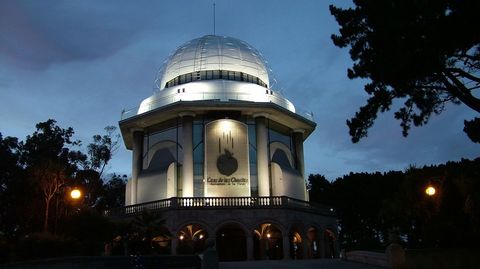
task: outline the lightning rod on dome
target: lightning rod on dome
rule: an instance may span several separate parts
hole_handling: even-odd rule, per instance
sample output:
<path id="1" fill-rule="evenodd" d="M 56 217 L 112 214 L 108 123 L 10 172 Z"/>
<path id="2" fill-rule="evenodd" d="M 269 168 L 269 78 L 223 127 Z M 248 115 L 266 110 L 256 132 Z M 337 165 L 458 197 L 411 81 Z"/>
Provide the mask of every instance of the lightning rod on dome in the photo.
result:
<path id="1" fill-rule="evenodd" d="M 214 32 L 216 32 L 215 29 L 216 31 L 215 26 L 216 28 L 215 15 L 216 15 L 215 12 L 215 2 L 213 2 L 213 35 L 217 34 Z"/>

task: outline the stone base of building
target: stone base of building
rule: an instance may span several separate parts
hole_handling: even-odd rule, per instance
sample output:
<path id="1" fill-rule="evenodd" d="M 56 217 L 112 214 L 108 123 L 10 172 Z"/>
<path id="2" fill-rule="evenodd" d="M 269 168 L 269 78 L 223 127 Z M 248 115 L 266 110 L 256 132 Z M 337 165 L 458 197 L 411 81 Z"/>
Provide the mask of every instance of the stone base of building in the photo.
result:
<path id="1" fill-rule="evenodd" d="M 125 217 L 133 216 L 147 209 L 154 212 L 159 212 L 172 236 L 161 241 L 163 246 L 170 249 L 171 254 L 190 254 L 201 253 L 205 248 L 207 240 L 214 240 L 219 259 L 221 261 L 257 260 L 268 259 L 296 259 L 329 258 L 338 257 L 337 226 L 334 209 L 283 196 L 281 197 L 239 197 L 217 198 L 173 198 L 126 207 L 108 214 Z"/>

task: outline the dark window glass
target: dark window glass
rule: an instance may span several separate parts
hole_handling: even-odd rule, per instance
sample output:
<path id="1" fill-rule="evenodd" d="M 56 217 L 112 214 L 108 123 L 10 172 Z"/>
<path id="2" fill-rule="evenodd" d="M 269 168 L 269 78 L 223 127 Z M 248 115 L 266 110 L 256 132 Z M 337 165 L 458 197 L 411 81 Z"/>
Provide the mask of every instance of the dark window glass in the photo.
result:
<path id="1" fill-rule="evenodd" d="M 249 162 L 255 164 L 256 164 L 257 159 L 256 158 L 256 135 L 255 124 L 248 124 L 248 131 L 249 149 Z"/>
<path id="2" fill-rule="evenodd" d="M 241 72 L 235 72 L 235 80 L 237 81 L 241 81 L 242 79 L 242 77 Z"/>
<path id="3" fill-rule="evenodd" d="M 203 122 L 199 121 L 195 121 L 193 125 L 193 154 L 194 176 L 194 196 L 203 196 L 203 188 L 204 166 L 204 155 L 203 132 Z"/>
<path id="4" fill-rule="evenodd" d="M 245 81 L 250 83 L 254 83 L 263 87 L 267 88 L 267 84 L 257 77 L 242 72 L 223 70 L 209 70 L 205 71 L 198 71 L 186 74 L 181 75 L 173 79 L 166 83 L 165 82 L 165 87 L 171 87 L 191 82 L 191 81 L 204 80 L 210 80 L 223 79 L 235 81 Z M 272 94 L 272 92 L 269 93 Z"/>
<path id="5" fill-rule="evenodd" d="M 221 79 L 228 79 L 228 71 L 226 70 L 222 70 L 221 73 Z"/>
<path id="6" fill-rule="evenodd" d="M 256 161 L 257 163 L 256 141 L 256 135 L 255 124 L 253 123 L 249 123 L 248 126 L 248 131 L 249 153 L 249 160 L 250 172 L 251 186 L 252 196 L 258 196 L 258 187 L 257 170 L 257 166 Z"/>
<path id="7" fill-rule="evenodd" d="M 177 129 L 175 128 L 169 128 L 162 131 L 149 134 L 146 134 L 144 138 L 144 146 L 143 165 L 143 169 L 146 169 L 153 164 L 148 164 L 149 151 L 156 149 L 159 143 L 171 143 L 175 144 L 177 140 Z M 181 134 L 182 129 L 179 127 L 178 132 Z M 173 157 L 175 158 L 177 157 L 174 152 Z"/>
<path id="8" fill-rule="evenodd" d="M 270 129 L 269 128 L 269 133 L 270 143 L 275 142 L 279 142 L 285 145 L 291 150 L 292 150 L 291 136 L 286 134 L 281 133 L 277 131 Z"/>

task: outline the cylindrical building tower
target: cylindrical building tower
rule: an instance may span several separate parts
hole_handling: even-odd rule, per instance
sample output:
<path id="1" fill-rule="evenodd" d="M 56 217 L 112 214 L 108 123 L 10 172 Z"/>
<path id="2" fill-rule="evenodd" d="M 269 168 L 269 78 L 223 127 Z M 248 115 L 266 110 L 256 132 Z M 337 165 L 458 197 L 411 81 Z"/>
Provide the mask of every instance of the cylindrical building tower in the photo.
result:
<path id="1" fill-rule="evenodd" d="M 126 213 L 134 214 L 146 208 L 164 211 L 169 229 L 175 236 L 169 239 L 171 253 L 184 252 L 186 239 L 193 246 L 208 237 L 216 239 L 221 260 L 232 260 L 272 258 L 296 258 L 333 257 L 338 253 L 335 239 L 337 233 L 333 209 L 309 204 L 304 172 L 303 142 L 314 130 L 316 126 L 311 117 L 297 113 L 292 103 L 270 86 L 270 75 L 261 54 L 246 42 L 230 37 L 208 35 L 190 41 L 181 46 L 169 57 L 157 79 L 158 91 L 143 101 L 138 109 L 124 112 L 119 124 L 126 147 L 133 151 L 132 166 L 132 176 L 126 187 Z"/>

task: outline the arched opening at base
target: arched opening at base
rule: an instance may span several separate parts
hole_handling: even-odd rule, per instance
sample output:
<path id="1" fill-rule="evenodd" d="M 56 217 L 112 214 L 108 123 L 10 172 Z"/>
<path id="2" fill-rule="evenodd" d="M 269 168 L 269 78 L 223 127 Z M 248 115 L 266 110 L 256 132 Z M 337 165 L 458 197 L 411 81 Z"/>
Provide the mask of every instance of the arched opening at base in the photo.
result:
<path id="1" fill-rule="evenodd" d="M 161 235 L 152 238 L 152 243 L 151 245 L 153 250 L 155 254 L 159 254 L 163 255 L 164 254 L 166 255 L 171 253 L 171 237 L 169 236 Z"/>
<path id="2" fill-rule="evenodd" d="M 247 256 L 246 240 L 246 236 L 244 231 L 240 225 L 233 223 L 229 223 L 224 225 L 217 231 L 216 236 L 216 248 L 218 253 L 219 261 L 239 261 L 246 260 Z"/>
<path id="3" fill-rule="evenodd" d="M 193 254 L 200 253 L 204 252 L 206 239 L 208 238 L 208 233 L 200 225 L 196 224 L 191 224 L 183 227 L 178 234 L 178 239 L 177 254 Z"/>
<path id="4" fill-rule="evenodd" d="M 303 242 L 302 238 L 298 232 L 292 229 L 289 236 L 290 240 L 290 258 L 293 259 L 303 259 Z"/>
<path id="5" fill-rule="evenodd" d="M 336 257 L 335 250 L 335 243 L 336 239 L 335 235 L 331 230 L 327 229 L 325 229 L 324 234 L 324 253 L 325 253 L 324 257 L 327 258 L 334 258 Z"/>
<path id="6" fill-rule="evenodd" d="M 258 260 L 263 260 L 268 259 L 275 260 L 283 258 L 283 239 L 281 231 L 274 224 L 268 223 L 264 223 L 254 230 L 254 258 Z"/>
<path id="7" fill-rule="evenodd" d="M 309 250 L 308 248 L 308 253 L 310 258 L 321 258 L 321 247 L 319 238 L 317 230 L 315 227 L 310 227 L 307 231 L 308 244 Z"/>

